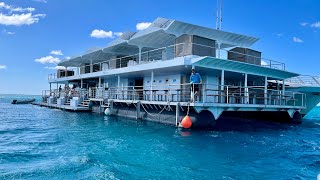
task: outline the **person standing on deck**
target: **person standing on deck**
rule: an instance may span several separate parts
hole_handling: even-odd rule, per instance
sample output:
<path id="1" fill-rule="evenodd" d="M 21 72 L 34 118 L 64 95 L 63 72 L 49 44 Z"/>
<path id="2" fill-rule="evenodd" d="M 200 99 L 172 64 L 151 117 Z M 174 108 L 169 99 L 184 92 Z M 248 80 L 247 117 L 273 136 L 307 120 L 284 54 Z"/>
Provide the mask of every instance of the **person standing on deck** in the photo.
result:
<path id="1" fill-rule="evenodd" d="M 59 89 L 59 96 L 60 98 L 61 94 L 62 89 L 60 84 Z"/>
<path id="2" fill-rule="evenodd" d="M 200 74 L 195 72 L 195 70 L 196 69 L 192 68 L 192 72 L 190 76 L 191 92 L 191 100 L 193 103 L 195 96 L 199 95 L 198 94 L 200 84 L 202 84 L 202 80 Z"/>

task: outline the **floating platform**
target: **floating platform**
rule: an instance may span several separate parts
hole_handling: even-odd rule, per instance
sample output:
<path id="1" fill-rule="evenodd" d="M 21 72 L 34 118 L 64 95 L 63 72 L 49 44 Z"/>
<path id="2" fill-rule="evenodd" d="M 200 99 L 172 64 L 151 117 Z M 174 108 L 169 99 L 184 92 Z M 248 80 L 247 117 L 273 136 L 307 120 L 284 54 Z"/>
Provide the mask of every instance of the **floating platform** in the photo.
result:
<path id="1" fill-rule="evenodd" d="M 88 107 L 83 107 L 81 106 L 75 107 L 67 105 L 60 105 L 54 104 L 50 104 L 43 102 L 34 102 L 30 104 L 35 105 L 42 106 L 46 107 L 60 109 L 64 110 L 79 111 L 90 111 L 92 110 Z"/>

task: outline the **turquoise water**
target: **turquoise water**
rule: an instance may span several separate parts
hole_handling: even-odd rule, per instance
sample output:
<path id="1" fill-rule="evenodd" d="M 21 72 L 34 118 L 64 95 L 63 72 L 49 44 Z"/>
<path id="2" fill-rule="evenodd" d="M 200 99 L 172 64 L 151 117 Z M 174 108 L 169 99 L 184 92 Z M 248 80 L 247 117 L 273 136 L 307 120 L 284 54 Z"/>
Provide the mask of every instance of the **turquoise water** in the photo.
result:
<path id="1" fill-rule="evenodd" d="M 212 131 L 200 130 L 182 131 L 174 127 L 165 125 L 124 119 L 88 113 L 76 113 L 28 105 L 10 105 L 11 99 L 18 96 L 0 95 L 0 179 L 138 179 L 315 179 L 320 172 L 320 108 L 312 112 L 311 119 L 306 119 L 302 125 L 281 124 L 268 122 L 243 121 L 232 126 L 228 129 Z"/>

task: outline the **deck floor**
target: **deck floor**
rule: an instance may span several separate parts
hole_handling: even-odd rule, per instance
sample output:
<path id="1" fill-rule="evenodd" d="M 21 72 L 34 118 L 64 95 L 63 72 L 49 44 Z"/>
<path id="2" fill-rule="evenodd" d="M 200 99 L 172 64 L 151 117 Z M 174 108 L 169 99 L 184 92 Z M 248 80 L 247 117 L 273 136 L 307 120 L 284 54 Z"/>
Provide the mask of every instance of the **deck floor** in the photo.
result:
<path id="1" fill-rule="evenodd" d="M 30 104 L 41 106 L 53 108 L 60 109 L 68 110 L 79 111 L 90 111 L 92 110 L 88 107 L 80 107 L 82 106 L 75 107 L 67 105 L 64 105 L 50 104 L 42 102 L 38 103 L 40 102 L 34 102 Z"/>

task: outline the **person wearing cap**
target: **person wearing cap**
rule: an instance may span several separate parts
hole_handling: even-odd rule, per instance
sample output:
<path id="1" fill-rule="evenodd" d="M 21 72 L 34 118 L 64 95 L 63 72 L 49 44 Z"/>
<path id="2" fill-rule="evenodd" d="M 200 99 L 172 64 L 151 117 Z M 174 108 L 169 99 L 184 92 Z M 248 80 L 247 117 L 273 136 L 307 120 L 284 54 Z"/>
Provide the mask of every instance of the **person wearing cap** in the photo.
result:
<path id="1" fill-rule="evenodd" d="M 202 85 L 202 80 L 200 74 L 195 72 L 195 70 L 193 67 L 191 71 L 192 71 L 192 72 L 190 76 L 191 92 L 191 101 L 194 101 L 194 97 L 198 95 L 199 87 L 201 83 Z"/>

